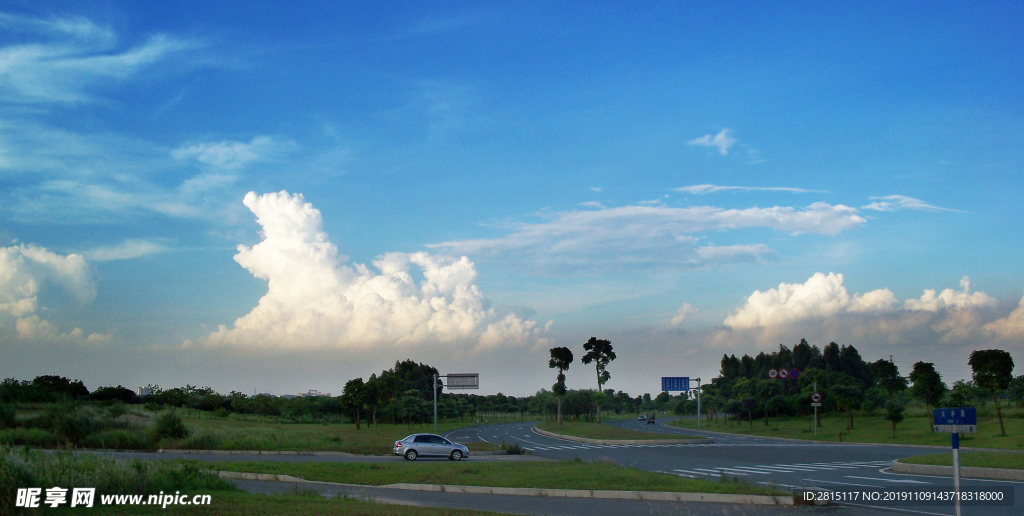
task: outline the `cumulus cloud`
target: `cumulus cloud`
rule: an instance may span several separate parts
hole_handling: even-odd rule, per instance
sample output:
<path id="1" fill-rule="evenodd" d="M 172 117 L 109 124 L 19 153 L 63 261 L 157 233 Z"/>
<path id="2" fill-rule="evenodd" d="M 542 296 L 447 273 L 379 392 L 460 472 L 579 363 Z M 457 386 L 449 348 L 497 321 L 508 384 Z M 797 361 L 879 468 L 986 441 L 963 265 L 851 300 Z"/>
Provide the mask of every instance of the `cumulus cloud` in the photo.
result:
<path id="1" fill-rule="evenodd" d="M 349 265 L 323 229 L 322 214 L 300 195 L 283 192 L 260 195 L 250 192 L 243 201 L 256 217 L 262 229 L 262 241 L 251 247 L 239 246 L 235 260 L 256 277 L 268 281 L 268 291 L 250 313 L 238 319 L 231 328 L 223 326 L 207 338 L 209 343 L 309 347 L 362 348 L 379 346 L 461 342 L 475 344 L 479 349 L 503 346 L 520 346 L 543 338 L 544 329 L 513 314 L 503 316 L 495 311 L 476 285 L 477 271 L 469 258 L 432 255 L 425 252 L 384 254 L 373 262 L 376 272 L 363 264 Z"/>
<path id="2" fill-rule="evenodd" d="M 44 19 L 0 13 L 0 26 L 10 32 L 28 34 L 37 41 L 30 44 L 10 45 L 0 48 L 0 97 L 9 102 L 28 103 L 76 103 L 96 100 L 87 90 L 91 86 L 98 83 L 119 81 L 135 75 L 146 67 L 165 59 L 169 56 L 199 46 L 193 42 L 179 40 L 162 34 L 154 35 L 142 44 L 126 49 L 117 49 L 117 37 L 109 28 L 101 27 L 84 18 L 60 18 Z"/>
<path id="3" fill-rule="evenodd" d="M 998 303 L 984 292 L 972 292 L 969 278 L 965 277 L 960 281 L 961 290 L 945 289 L 940 292 L 928 288 L 919 298 L 909 299 L 900 304 L 893 293 L 886 288 L 851 296 L 843 284 L 843 275 L 816 273 L 803 284 L 783 284 L 764 292 L 756 291 L 724 321 L 724 326 L 734 331 L 763 330 L 774 337 L 791 334 L 798 338 L 805 332 L 830 334 L 897 343 L 903 338 L 960 345 L 984 340 L 993 335 L 1012 335 L 1024 326 L 1024 308 L 1003 319 L 985 324 L 986 320 L 992 321 L 992 310 Z M 720 343 L 731 341 L 726 332 L 715 336 Z"/>
<path id="4" fill-rule="evenodd" d="M 749 192 L 754 191 L 782 192 L 789 193 L 831 193 L 827 191 L 813 190 L 791 187 L 758 187 L 736 186 L 728 186 L 708 184 L 701 184 L 675 188 L 674 191 L 698 195 L 729 191 Z"/>
<path id="5" fill-rule="evenodd" d="M 745 244 L 718 246 L 706 242 L 694 234 L 751 228 L 764 228 L 793 233 L 815 233 L 833 235 L 859 226 L 865 222 L 855 208 L 816 202 L 806 208 L 780 207 L 737 209 L 730 210 L 714 207 L 693 207 L 683 208 L 638 205 L 614 208 L 565 212 L 554 215 L 545 222 L 530 224 L 512 224 L 510 234 L 497 238 L 450 241 L 429 246 L 449 253 L 488 257 L 514 257 L 520 263 L 527 261 L 541 270 L 606 270 L 620 267 L 624 264 L 651 266 L 700 266 L 741 261 L 755 261 L 768 257 L 772 252 L 763 244 Z"/>
<path id="6" fill-rule="evenodd" d="M 1019 302 L 1018 307 L 1005 317 L 996 320 L 984 325 L 984 329 L 994 334 L 997 338 L 1009 340 L 1019 340 L 1024 339 L 1024 296 Z"/>
<path id="7" fill-rule="evenodd" d="M 709 134 L 703 136 L 686 142 L 689 145 L 693 145 L 717 148 L 720 154 L 724 156 L 728 154 L 728 149 L 737 142 L 736 138 L 732 137 L 730 133 L 731 129 L 724 129 L 717 134 L 713 136 Z"/>
<path id="8" fill-rule="evenodd" d="M 36 315 L 42 308 L 38 297 L 50 286 L 57 286 L 81 303 L 90 302 L 96 296 L 96 289 L 88 266 L 84 258 L 78 254 L 61 255 L 31 244 L 24 244 L 0 248 L 0 313 L 15 318 L 15 327 L 19 337 L 32 340 L 78 340 L 83 338 L 84 332 L 79 328 L 63 333 L 51 322 Z M 101 335 L 93 334 L 86 339 L 102 339 Z"/>
<path id="9" fill-rule="evenodd" d="M 876 201 L 862 207 L 862 209 L 884 212 L 890 212 L 900 210 L 941 211 L 963 212 L 960 210 L 938 207 L 927 203 L 919 199 L 901 195 L 890 195 L 888 196 L 881 196 L 869 197 L 869 199 Z"/>
<path id="10" fill-rule="evenodd" d="M 971 286 L 970 279 L 965 275 L 960 282 L 961 291 L 955 291 L 951 289 L 945 289 L 938 293 L 932 289 L 926 289 L 920 298 L 906 300 L 904 306 L 907 310 L 918 311 L 936 312 L 950 309 L 963 310 L 975 308 L 991 308 L 997 306 L 997 301 L 982 292 L 970 292 Z"/>
<path id="11" fill-rule="evenodd" d="M 733 329 L 748 329 L 762 327 L 775 327 L 807 319 L 829 317 L 845 312 L 862 312 L 869 311 L 882 312 L 890 310 L 895 301 L 893 294 L 886 289 L 870 292 L 864 295 L 851 297 L 843 284 L 843 274 L 828 273 L 816 273 L 803 284 L 780 283 L 778 287 L 763 292 L 755 291 L 738 310 L 725 319 L 724 324 Z"/>

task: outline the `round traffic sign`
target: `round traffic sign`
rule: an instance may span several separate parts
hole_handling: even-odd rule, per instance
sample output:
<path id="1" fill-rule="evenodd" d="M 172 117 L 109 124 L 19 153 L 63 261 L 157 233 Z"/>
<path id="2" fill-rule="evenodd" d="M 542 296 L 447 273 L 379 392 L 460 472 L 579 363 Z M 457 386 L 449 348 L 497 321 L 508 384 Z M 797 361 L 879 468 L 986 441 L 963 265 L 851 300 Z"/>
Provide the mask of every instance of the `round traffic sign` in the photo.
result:
<path id="1" fill-rule="evenodd" d="M 820 393 L 816 392 L 814 392 L 811 397 L 812 402 L 816 403 L 820 402 L 822 397 Z"/>
<path id="2" fill-rule="evenodd" d="M 789 377 L 794 380 L 798 378 L 800 372 L 796 369 L 794 368 L 789 371 Z"/>
<path id="3" fill-rule="evenodd" d="M 773 379 L 777 377 L 779 373 L 778 370 L 773 368 L 774 369 L 770 369 L 769 373 L 769 377 Z"/>
<path id="4" fill-rule="evenodd" d="M 785 369 L 780 369 L 778 374 L 781 379 L 786 379 L 788 376 L 788 371 Z"/>

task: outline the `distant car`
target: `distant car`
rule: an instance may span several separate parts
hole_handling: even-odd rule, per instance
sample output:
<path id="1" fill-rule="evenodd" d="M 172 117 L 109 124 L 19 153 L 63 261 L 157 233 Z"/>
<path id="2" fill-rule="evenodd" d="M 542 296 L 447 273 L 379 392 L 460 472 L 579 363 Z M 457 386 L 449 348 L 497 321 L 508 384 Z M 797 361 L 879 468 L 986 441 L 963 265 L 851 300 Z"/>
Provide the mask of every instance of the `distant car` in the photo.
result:
<path id="1" fill-rule="evenodd" d="M 638 415 L 637 420 L 642 422 L 647 420 L 646 415 Z"/>
<path id="2" fill-rule="evenodd" d="M 458 461 L 470 454 L 468 448 L 461 444 L 450 441 L 441 436 L 433 434 L 412 434 L 394 443 L 393 454 L 402 456 L 407 460 L 412 461 L 420 457 L 446 457 L 450 460 Z"/>

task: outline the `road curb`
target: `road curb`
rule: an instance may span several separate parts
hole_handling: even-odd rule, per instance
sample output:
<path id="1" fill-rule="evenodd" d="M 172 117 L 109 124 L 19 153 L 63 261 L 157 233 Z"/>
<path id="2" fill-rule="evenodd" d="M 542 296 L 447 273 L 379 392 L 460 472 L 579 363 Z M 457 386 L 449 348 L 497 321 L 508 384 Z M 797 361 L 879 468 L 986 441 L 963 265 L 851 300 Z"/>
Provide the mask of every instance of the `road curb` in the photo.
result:
<path id="1" fill-rule="evenodd" d="M 550 489 L 542 488 L 511 488 L 425 484 L 411 484 L 399 483 L 379 487 L 421 491 L 524 496 L 538 496 L 572 498 L 628 499 L 630 500 L 696 502 L 731 503 L 753 505 L 793 505 L 792 497 L 782 496 L 778 497 L 759 495 L 739 495 L 707 493 L 633 491 L 589 490 Z"/>
<path id="2" fill-rule="evenodd" d="M 221 471 L 217 474 L 222 478 L 332 485 L 353 486 L 375 489 L 394 489 L 415 491 L 522 496 L 535 496 L 567 498 L 625 499 L 630 500 L 723 503 L 754 505 L 795 505 L 792 496 L 740 495 L 709 493 L 593 490 L 550 489 L 542 488 L 511 488 L 455 485 L 421 484 L 399 483 L 379 486 L 312 481 L 288 475 L 281 475 Z"/>
<path id="3" fill-rule="evenodd" d="M 614 445 L 641 445 L 646 444 L 650 445 L 657 444 L 709 444 L 713 443 L 713 439 L 709 438 L 685 439 L 669 439 L 647 440 L 615 440 L 593 439 L 559 434 L 543 430 L 533 426 L 534 431 L 544 436 L 577 442 L 591 444 Z"/>
<path id="4" fill-rule="evenodd" d="M 960 467 L 960 473 L 962 477 L 981 479 L 1017 481 L 1024 481 L 1024 470 L 996 468 L 970 467 Z M 953 477 L 953 466 L 924 465 L 904 463 L 894 459 L 891 467 L 893 472 L 911 474 Z"/>

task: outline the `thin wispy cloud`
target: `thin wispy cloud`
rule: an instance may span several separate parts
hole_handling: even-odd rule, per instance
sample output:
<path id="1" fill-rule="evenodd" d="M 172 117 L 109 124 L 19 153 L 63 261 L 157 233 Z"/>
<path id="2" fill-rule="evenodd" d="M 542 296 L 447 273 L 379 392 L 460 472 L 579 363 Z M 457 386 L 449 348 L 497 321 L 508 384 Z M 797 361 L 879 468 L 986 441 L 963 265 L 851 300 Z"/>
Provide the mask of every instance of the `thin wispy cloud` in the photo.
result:
<path id="1" fill-rule="evenodd" d="M 717 148 L 718 152 L 724 156 L 728 155 L 729 150 L 738 140 L 731 135 L 731 129 L 724 129 L 714 136 L 710 134 L 685 142 L 689 145 Z"/>
<path id="2" fill-rule="evenodd" d="M 78 103 L 99 100 L 89 89 L 99 84 L 114 83 L 135 76 L 144 69 L 169 57 L 200 46 L 197 41 L 184 40 L 161 34 L 152 35 L 143 43 L 125 48 L 119 48 L 116 36 L 109 28 L 101 27 L 84 18 L 65 18 L 43 19 L 3 14 L 0 18 L 0 26 L 12 33 L 25 34 L 30 43 L 8 45 L 0 48 L 0 99 L 14 103 Z"/>
<path id="3" fill-rule="evenodd" d="M 855 208 L 816 202 L 805 208 L 783 207 L 736 209 L 729 210 L 715 207 L 697 207 L 681 208 L 637 205 L 597 210 L 585 210 L 557 213 L 545 222 L 512 224 L 508 235 L 490 239 L 455 240 L 429 246 L 450 253 L 499 259 L 512 257 L 521 262 L 528 262 L 540 270 L 555 271 L 616 269 L 626 265 L 651 267 L 678 266 L 700 267 L 715 264 L 761 260 L 771 257 L 771 249 L 760 243 L 718 246 L 706 240 L 705 233 L 754 228 L 763 228 L 795 234 L 810 233 L 834 235 L 866 223 Z"/>
<path id="4" fill-rule="evenodd" d="M 703 195 L 713 193 L 732 191 L 745 192 L 761 191 L 774 192 L 796 193 L 800 194 L 805 193 L 830 193 L 832 192 L 821 190 L 817 190 L 789 187 L 760 187 L 738 186 L 727 186 L 707 184 L 702 184 L 676 188 L 673 191 L 698 195 Z"/>
<path id="5" fill-rule="evenodd" d="M 87 260 L 94 262 L 115 261 L 133 259 L 148 255 L 165 252 L 167 249 L 162 243 L 139 239 L 130 239 L 119 244 L 108 246 L 102 246 L 91 249 L 82 253 Z"/>
<path id="6" fill-rule="evenodd" d="M 881 196 L 869 197 L 869 200 L 876 201 L 861 207 L 861 209 L 885 212 L 890 212 L 902 210 L 933 211 L 944 211 L 965 213 L 961 210 L 940 207 L 929 204 L 922 200 L 911 197 L 900 195 L 891 195 L 887 196 Z"/>

